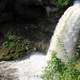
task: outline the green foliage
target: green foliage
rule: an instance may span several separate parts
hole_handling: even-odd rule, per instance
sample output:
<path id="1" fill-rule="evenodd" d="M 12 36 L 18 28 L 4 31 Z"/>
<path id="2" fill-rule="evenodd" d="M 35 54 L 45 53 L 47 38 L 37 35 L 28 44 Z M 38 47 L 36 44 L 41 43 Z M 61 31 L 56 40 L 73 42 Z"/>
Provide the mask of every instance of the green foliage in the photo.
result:
<path id="1" fill-rule="evenodd" d="M 65 63 L 61 61 L 59 58 L 57 58 L 57 56 L 55 55 L 56 53 L 54 52 L 54 55 L 53 54 L 51 60 L 48 62 L 48 66 L 45 69 L 42 76 L 43 80 L 80 80 L 80 68 L 79 69 L 77 69 L 76 65 L 80 65 L 72 61 L 70 61 L 71 62 Z M 79 67 L 80 67 L 80 66 Z"/>
<path id="2" fill-rule="evenodd" d="M 58 7 L 63 7 L 69 5 L 71 0 L 53 0 L 53 1 L 57 6 Z"/>
<path id="3" fill-rule="evenodd" d="M 26 39 L 24 39 L 15 35 L 8 33 L 5 37 L 5 39 L 1 46 L 0 47 L 0 60 L 12 60 L 17 59 L 21 57 L 22 57 L 23 54 L 32 48 L 32 43 Z"/>
<path id="4" fill-rule="evenodd" d="M 13 60 L 18 59 L 24 56 L 26 52 L 27 53 L 29 51 L 46 51 L 46 46 L 43 41 L 37 42 L 36 40 L 36 42 L 28 40 L 28 39 L 20 37 L 21 36 L 15 35 L 13 34 L 9 32 L 10 33 L 8 33 L 5 35 L 3 43 L 0 45 L 0 60 Z"/>

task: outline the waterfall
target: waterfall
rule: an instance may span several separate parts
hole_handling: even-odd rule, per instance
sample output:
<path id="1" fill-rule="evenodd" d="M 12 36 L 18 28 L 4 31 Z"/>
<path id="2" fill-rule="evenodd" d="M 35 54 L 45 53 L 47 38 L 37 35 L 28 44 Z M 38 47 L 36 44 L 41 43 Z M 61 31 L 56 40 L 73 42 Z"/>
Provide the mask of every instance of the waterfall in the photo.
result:
<path id="1" fill-rule="evenodd" d="M 79 4 L 80 2 L 80 0 L 73 0 L 74 5 L 77 4 Z"/>
<path id="2" fill-rule="evenodd" d="M 79 37 L 80 25 L 80 4 L 78 4 L 78 0 L 76 0 L 74 5 L 68 8 L 60 19 L 57 25 L 53 35 L 51 39 L 50 45 L 48 51 L 47 55 L 46 56 L 38 53 L 35 54 L 30 56 L 29 58 L 25 58 L 24 60 L 18 61 L 4 61 L 0 62 L 0 80 L 41 80 L 43 79 L 39 76 L 42 74 L 42 71 L 46 65 L 48 60 L 50 60 L 52 54 L 55 52 L 57 53 L 57 57 L 60 58 L 60 59 L 65 61 L 65 62 L 70 60 L 74 54 L 75 50 L 75 47 L 77 43 Z"/>
<path id="3" fill-rule="evenodd" d="M 60 19 L 57 25 L 51 40 L 49 49 L 48 50 L 47 57 L 48 61 L 50 59 L 52 54 L 55 52 L 57 53 L 57 57 L 64 61 L 69 61 L 72 57 L 73 55 L 74 57 L 75 47 L 77 43 L 77 41 L 79 37 L 77 36 L 79 36 L 80 26 L 80 4 L 77 2 L 80 0 L 76 0 L 78 1 L 75 1 L 75 4 L 67 9 L 64 13 L 62 17 Z"/>

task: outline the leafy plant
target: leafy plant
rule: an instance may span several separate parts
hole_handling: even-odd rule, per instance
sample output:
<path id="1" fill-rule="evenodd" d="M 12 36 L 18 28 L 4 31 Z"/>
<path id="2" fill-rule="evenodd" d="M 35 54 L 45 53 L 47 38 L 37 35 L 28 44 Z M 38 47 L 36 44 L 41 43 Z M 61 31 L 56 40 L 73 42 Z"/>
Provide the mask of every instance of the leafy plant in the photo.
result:
<path id="1" fill-rule="evenodd" d="M 9 32 L 10 33 L 8 33 L 5 35 L 3 43 L 0 45 L 0 60 L 13 60 L 18 59 L 24 56 L 26 52 L 27 53 L 29 51 L 46 51 L 46 44 L 45 46 L 44 42 L 39 41 L 41 42 L 36 41 L 36 42 L 28 40 L 28 39 L 20 37 L 21 36 L 15 35 L 13 34 Z"/>
<path id="2" fill-rule="evenodd" d="M 71 0 L 53 0 L 53 1 L 57 6 L 58 7 L 62 7 L 66 6 L 70 4 Z"/>
<path id="3" fill-rule="evenodd" d="M 17 36 L 10 33 L 8 33 L 5 37 L 5 39 L 1 46 L 0 47 L 0 60 L 12 60 L 17 59 L 21 57 L 23 57 L 21 56 L 25 54 L 24 53 L 31 49 L 32 49 L 32 44 L 29 40 L 25 39 L 22 38 Z"/>
<path id="4" fill-rule="evenodd" d="M 52 57 L 50 61 L 49 60 L 48 65 L 45 69 L 42 76 L 43 80 L 80 80 L 80 69 L 79 71 L 80 67 L 78 70 L 76 66 L 76 65 L 80 65 L 76 63 L 72 61 L 71 61 L 67 63 L 62 62 L 58 57 L 57 59 L 56 53 L 55 51 L 53 56 L 52 54 Z"/>

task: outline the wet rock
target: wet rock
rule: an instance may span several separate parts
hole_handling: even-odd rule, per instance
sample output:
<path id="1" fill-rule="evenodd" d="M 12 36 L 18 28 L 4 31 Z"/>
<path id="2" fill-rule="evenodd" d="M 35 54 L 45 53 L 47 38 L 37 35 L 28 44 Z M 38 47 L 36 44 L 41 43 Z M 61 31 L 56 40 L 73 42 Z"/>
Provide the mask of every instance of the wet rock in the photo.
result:
<path id="1" fill-rule="evenodd" d="M 0 44 L 2 42 L 4 38 L 4 35 L 1 31 L 0 33 Z"/>

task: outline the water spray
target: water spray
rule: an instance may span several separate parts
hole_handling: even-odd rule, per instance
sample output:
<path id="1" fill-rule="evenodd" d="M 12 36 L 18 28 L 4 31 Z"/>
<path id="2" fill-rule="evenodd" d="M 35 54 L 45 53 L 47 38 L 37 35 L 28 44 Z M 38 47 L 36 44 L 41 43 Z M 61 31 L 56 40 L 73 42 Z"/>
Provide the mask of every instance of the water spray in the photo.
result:
<path id="1" fill-rule="evenodd" d="M 72 0 L 74 6 L 76 4 L 80 5 L 79 2 L 80 4 L 80 0 Z"/>

